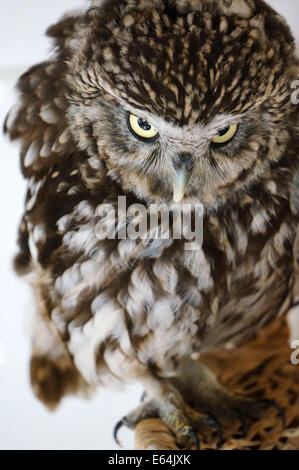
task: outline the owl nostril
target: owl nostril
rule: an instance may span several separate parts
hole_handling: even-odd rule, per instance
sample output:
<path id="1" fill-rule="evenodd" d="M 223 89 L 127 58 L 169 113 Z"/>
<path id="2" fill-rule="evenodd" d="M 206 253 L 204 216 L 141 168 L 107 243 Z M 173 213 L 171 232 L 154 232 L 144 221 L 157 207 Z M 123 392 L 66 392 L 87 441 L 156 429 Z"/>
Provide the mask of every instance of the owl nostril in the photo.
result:
<path id="1" fill-rule="evenodd" d="M 177 157 L 174 162 L 176 168 L 180 168 L 183 166 L 188 170 L 186 171 L 191 171 L 193 167 L 193 157 L 191 153 L 187 152 L 182 152 L 178 154 Z"/>

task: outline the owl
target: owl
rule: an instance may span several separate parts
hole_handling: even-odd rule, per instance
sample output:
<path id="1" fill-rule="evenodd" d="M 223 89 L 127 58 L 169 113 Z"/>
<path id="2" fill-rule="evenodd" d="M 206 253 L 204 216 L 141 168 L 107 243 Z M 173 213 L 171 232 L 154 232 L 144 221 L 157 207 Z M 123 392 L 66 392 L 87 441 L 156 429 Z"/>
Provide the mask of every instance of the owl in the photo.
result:
<path id="1" fill-rule="evenodd" d="M 122 425 L 132 428 L 145 417 L 160 417 L 170 429 L 180 445 L 199 445 L 197 432 L 216 427 L 221 445 L 221 424 L 223 420 L 248 419 L 262 415 L 268 405 L 277 406 L 277 415 L 282 411 L 277 403 L 234 394 L 220 383 L 210 370 L 199 362 L 201 353 L 226 348 L 236 348 L 278 316 L 286 314 L 299 301 L 299 154 L 298 107 L 292 101 L 293 85 L 299 74 L 299 65 L 290 29 L 282 18 L 262 0 L 94 0 L 87 11 L 65 16 L 46 32 L 55 41 L 51 59 L 31 68 L 18 82 L 19 100 L 6 119 L 5 131 L 11 139 L 21 141 L 21 167 L 28 184 L 24 215 L 19 230 L 19 252 L 15 259 L 16 270 L 28 280 L 34 292 L 36 307 L 32 336 L 31 383 L 36 396 L 53 410 L 67 394 L 91 395 L 98 386 L 118 386 L 139 380 L 146 392 L 140 405 L 116 424 L 115 435 Z M 203 209 L 203 235 L 197 249 L 186 250 L 186 237 L 174 238 L 173 233 L 177 221 L 172 217 L 169 238 L 159 237 L 148 230 L 147 236 L 119 237 L 120 232 L 133 218 L 127 211 L 119 211 L 113 226 L 111 211 L 102 212 L 104 207 L 117 208 L 121 196 L 130 204 L 143 205 L 147 215 L 153 205 L 190 207 L 191 221 L 195 216 L 192 207 L 199 203 Z M 112 228 L 112 237 L 100 237 L 97 228 L 103 222 Z"/>

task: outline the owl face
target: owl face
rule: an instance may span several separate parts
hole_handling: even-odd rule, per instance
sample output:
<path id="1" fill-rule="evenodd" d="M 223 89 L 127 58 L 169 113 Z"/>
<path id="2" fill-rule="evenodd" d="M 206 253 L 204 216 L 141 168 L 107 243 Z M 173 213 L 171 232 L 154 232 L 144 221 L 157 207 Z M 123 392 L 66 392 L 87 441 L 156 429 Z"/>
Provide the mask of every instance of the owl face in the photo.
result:
<path id="1" fill-rule="evenodd" d="M 120 184 L 124 192 L 133 192 L 141 201 L 166 203 L 200 202 L 209 207 L 216 207 L 238 191 L 246 190 L 280 159 L 289 142 L 290 136 L 288 128 L 292 119 L 291 90 L 290 85 L 296 71 L 293 42 L 288 29 L 279 16 L 261 2 L 259 11 L 246 18 L 235 13 L 230 15 L 216 9 L 214 1 L 205 5 L 199 0 L 191 10 L 167 7 L 165 2 L 116 3 L 107 11 L 104 5 L 89 12 L 82 27 L 70 42 L 67 79 L 70 106 L 68 116 L 70 125 L 79 147 L 104 162 L 109 175 Z"/>

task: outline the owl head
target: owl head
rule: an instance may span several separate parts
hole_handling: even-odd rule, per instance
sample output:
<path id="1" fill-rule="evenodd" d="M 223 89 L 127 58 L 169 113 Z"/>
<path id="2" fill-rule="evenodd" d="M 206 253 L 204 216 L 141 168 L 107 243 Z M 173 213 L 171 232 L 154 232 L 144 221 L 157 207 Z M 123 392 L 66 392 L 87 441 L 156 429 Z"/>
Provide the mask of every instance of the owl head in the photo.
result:
<path id="1" fill-rule="evenodd" d="M 165 203 L 202 202 L 206 207 L 215 208 L 240 191 L 249 191 L 252 185 L 278 164 L 290 142 L 296 108 L 291 102 L 291 84 L 299 70 L 292 35 L 284 20 L 261 0 L 96 0 L 68 41 L 66 59 L 67 69 L 66 80 L 69 105 L 68 120 L 78 147 L 104 163 L 110 177 L 120 185 L 124 193 L 133 193 L 140 201 Z"/>

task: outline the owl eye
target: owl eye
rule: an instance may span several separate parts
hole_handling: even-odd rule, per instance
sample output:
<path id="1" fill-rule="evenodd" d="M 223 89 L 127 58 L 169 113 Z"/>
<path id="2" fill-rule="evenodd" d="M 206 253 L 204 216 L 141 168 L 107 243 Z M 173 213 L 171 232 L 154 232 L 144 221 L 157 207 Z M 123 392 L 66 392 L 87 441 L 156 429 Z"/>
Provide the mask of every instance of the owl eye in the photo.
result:
<path id="1" fill-rule="evenodd" d="M 219 130 L 217 134 L 212 140 L 212 144 L 215 146 L 222 146 L 230 142 L 236 134 L 238 127 L 237 123 L 227 127 Z"/>
<path id="2" fill-rule="evenodd" d="M 127 121 L 128 127 L 132 134 L 139 139 L 146 142 L 151 142 L 155 141 L 158 137 L 158 133 L 156 129 L 146 121 L 145 120 L 130 113 L 128 113 L 127 117 Z"/>

